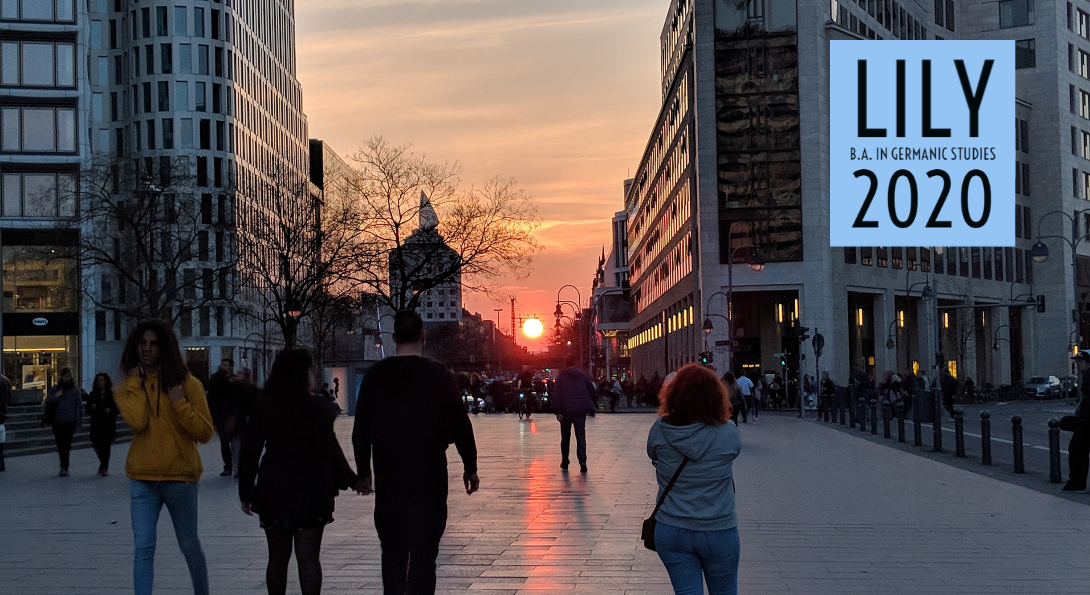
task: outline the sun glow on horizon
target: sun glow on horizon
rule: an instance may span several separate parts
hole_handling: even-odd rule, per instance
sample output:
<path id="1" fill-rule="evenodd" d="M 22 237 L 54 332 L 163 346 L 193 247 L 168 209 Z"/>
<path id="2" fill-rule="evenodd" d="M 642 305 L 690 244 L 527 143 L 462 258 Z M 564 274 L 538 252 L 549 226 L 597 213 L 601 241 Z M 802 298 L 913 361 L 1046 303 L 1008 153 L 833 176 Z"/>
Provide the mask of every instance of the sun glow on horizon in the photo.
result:
<path id="1" fill-rule="evenodd" d="M 524 321 L 522 329 L 525 336 L 532 338 L 537 338 L 541 336 L 543 332 L 543 324 L 538 318 L 529 318 Z"/>

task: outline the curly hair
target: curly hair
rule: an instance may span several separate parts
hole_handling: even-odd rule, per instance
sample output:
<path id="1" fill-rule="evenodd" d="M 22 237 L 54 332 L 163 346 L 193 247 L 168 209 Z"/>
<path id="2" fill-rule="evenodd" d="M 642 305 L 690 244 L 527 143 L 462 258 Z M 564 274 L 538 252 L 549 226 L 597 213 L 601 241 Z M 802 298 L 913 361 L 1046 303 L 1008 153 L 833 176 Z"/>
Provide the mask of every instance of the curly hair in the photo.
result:
<path id="1" fill-rule="evenodd" d="M 172 327 L 167 323 L 158 319 L 146 319 L 137 324 L 127 339 L 120 362 L 120 370 L 123 377 L 130 370 L 140 365 L 139 346 L 144 334 L 149 330 L 155 334 L 159 345 L 159 380 L 160 390 L 165 393 L 169 389 L 183 384 L 189 376 L 189 371 L 182 356 L 178 339 Z"/>
<path id="2" fill-rule="evenodd" d="M 728 393 L 725 386 L 711 370 L 698 364 L 687 364 L 678 370 L 672 381 L 664 385 L 659 394 L 660 406 L 658 412 L 665 422 L 677 426 L 701 423 L 708 425 L 719 425 L 727 422 L 731 415 L 731 407 Z"/>

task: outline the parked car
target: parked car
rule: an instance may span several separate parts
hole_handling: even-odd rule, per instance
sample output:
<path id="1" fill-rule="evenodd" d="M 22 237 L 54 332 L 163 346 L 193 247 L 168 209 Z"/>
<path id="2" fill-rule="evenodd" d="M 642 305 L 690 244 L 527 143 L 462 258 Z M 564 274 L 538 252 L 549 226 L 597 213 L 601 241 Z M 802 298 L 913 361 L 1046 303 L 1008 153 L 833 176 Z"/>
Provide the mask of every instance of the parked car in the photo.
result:
<path id="1" fill-rule="evenodd" d="M 1061 382 L 1057 376 L 1035 376 L 1024 382 L 1024 389 L 1026 398 L 1047 399 L 1057 398 L 1061 396 L 1062 392 Z"/>

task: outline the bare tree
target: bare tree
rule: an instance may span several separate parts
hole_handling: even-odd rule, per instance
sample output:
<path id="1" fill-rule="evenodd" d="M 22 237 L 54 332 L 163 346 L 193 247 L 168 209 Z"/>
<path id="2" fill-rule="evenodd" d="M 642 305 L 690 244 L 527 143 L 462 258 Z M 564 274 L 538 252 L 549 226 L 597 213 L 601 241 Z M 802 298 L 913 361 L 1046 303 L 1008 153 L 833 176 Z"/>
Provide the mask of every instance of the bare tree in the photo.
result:
<path id="1" fill-rule="evenodd" d="M 130 320 L 153 317 L 176 323 L 190 319 L 192 312 L 207 306 L 227 304 L 235 297 L 230 277 L 235 265 L 233 229 L 225 218 L 230 205 L 218 203 L 230 200 L 232 190 L 225 188 L 213 189 L 198 184 L 191 163 L 188 159 L 133 160 L 116 158 L 96 162 L 86 169 L 76 190 L 81 207 L 77 221 L 83 230 L 74 249 L 83 267 L 95 271 L 96 282 L 81 284 L 82 289 L 98 309 L 112 311 Z"/>
<path id="2" fill-rule="evenodd" d="M 410 145 L 395 145 L 376 135 L 350 158 L 360 171 L 355 183 L 365 219 L 361 241 L 370 256 L 358 259 L 351 275 L 393 310 L 418 307 L 423 292 L 460 278 L 464 289 L 491 294 L 489 282 L 505 274 L 523 277 L 529 272 L 533 254 L 541 248 L 532 235 L 540 223 L 535 207 L 514 181 L 495 177 L 481 187 L 460 188 L 459 164 L 437 163 L 412 153 Z"/>
<path id="3" fill-rule="evenodd" d="M 286 348 L 294 347 L 300 321 L 319 311 L 325 317 L 330 307 L 337 304 L 340 297 L 354 293 L 358 284 L 348 272 L 356 269 L 356 262 L 374 252 L 363 249 L 362 228 L 363 219 L 357 199 L 347 192 L 327 192 L 323 195 L 311 185 L 306 175 L 285 165 L 277 165 L 267 168 L 248 182 L 248 191 L 254 193 L 253 207 L 241 214 L 246 236 L 240 239 L 240 281 L 244 284 L 246 297 L 260 307 L 243 312 L 261 322 L 270 322 L 280 326 Z M 332 187 L 327 173 L 327 189 Z"/>

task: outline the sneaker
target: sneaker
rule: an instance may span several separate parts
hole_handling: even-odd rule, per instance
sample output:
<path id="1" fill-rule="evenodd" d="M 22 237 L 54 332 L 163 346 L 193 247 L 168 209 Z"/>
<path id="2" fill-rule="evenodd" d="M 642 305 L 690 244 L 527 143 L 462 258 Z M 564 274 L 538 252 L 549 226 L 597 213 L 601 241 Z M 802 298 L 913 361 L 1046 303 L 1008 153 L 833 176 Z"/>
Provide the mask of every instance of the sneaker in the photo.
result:
<path id="1" fill-rule="evenodd" d="M 1077 485 L 1070 483 L 1065 484 L 1061 490 L 1063 492 L 1080 492 L 1086 490 L 1086 485 Z"/>
<path id="2" fill-rule="evenodd" d="M 580 467 L 580 472 L 583 473 L 587 473 L 588 469 L 586 464 L 581 464 Z"/>

